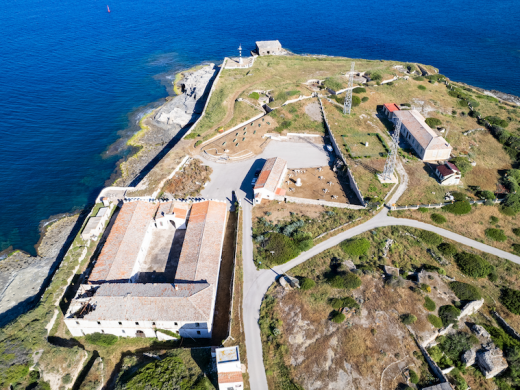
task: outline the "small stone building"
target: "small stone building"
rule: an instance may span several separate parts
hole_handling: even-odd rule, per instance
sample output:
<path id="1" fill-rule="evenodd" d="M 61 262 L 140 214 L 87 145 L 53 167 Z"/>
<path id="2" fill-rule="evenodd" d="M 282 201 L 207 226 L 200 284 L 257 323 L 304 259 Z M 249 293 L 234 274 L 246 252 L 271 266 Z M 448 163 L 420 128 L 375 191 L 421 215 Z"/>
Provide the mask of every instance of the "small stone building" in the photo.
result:
<path id="1" fill-rule="evenodd" d="M 437 177 L 441 185 L 458 185 L 460 182 L 462 176 L 460 171 L 453 163 L 447 162 L 445 164 L 436 166 L 435 170 L 435 174 Z"/>
<path id="2" fill-rule="evenodd" d="M 256 50 L 257 54 L 261 56 L 266 55 L 279 55 L 283 53 L 281 43 L 277 40 L 273 40 L 271 41 L 257 41 L 256 44 Z"/>
<path id="3" fill-rule="evenodd" d="M 93 239 L 97 239 L 102 232 L 104 228 L 106 222 L 107 222 L 110 215 L 110 207 L 101 207 L 97 212 L 95 216 L 89 218 L 80 236 L 85 240 Z"/>
<path id="4" fill-rule="evenodd" d="M 233 347 L 219 348 L 216 349 L 214 355 L 215 358 L 218 376 L 218 385 L 219 390 L 232 390 L 243 389 L 243 379 L 238 345 Z"/>

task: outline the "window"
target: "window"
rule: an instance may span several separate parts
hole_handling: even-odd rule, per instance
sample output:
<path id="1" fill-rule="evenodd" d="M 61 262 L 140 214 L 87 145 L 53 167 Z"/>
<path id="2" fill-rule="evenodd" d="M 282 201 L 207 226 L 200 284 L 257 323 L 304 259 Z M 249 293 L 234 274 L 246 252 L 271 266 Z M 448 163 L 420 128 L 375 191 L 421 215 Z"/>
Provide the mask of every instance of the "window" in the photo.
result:
<path id="1" fill-rule="evenodd" d="M 202 333 L 199 331 L 197 331 L 197 334 L 200 335 Z"/>
<path id="2" fill-rule="evenodd" d="M 176 322 L 173 323 L 175 324 L 173 325 L 178 326 L 178 323 Z"/>
<path id="3" fill-rule="evenodd" d="M 126 333 L 125 330 L 122 330 L 122 333 L 125 334 Z"/>
<path id="4" fill-rule="evenodd" d="M 122 325 L 122 322 L 118 322 L 119 325 Z"/>
<path id="5" fill-rule="evenodd" d="M 160 226 L 164 226 L 162 221 L 161 223 L 160 221 Z"/>
<path id="6" fill-rule="evenodd" d="M 198 327 L 201 325 L 198 323 L 196 323 L 195 326 Z"/>
<path id="7" fill-rule="evenodd" d="M 75 321 L 77 322 L 75 323 L 79 325 L 79 321 Z"/>
<path id="8" fill-rule="evenodd" d="M 98 323 L 96 324 L 101 325 L 101 322 L 99 321 L 96 322 Z"/>
<path id="9" fill-rule="evenodd" d="M 155 326 L 157 324 L 154 322 L 152 322 L 152 325 Z"/>
<path id="10" fill-rule="evenodd" d="M 101 333 L 105 334 L 103 333 L 105 333 L 103 329 L 102 328 Z"/>
<path id="11" fill-rule="evenodd" d="M 135 325 L 139 325 L 139 322 L 135 322 Z"/>

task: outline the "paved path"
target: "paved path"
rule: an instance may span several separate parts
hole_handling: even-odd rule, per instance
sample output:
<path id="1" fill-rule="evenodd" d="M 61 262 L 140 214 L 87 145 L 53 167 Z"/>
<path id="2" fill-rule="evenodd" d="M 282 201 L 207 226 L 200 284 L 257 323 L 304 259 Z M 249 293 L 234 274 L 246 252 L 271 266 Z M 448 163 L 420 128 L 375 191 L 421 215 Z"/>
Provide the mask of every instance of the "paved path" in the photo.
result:
<path id="1" fill-rule="evenodd" d="M 507 259 L 516 263 L 520 264 L 520 257 L 438 227 L 414 220 L 388 217 L 388 209 L 384 208 L 371 219 L 364 223 L 339 234 L 315 246 L 289 262 L 269 270 L 257 270 L 253 262 L 252 221 L 252 206 L 248 203 L 243 203 L 243 237 L 244 283 L 243 316 L 246 341 L 248 367 L 250 378 L 250 385 L 252 390 L 268 390 L 267 381 L 263 362 L 262 345 L 258 323 L 260 308 L 263 298 L 269 287 L 275 280 L 276 276 L 283 273 L 332 247 L 337 245 L 342 241 L 379 227 L 396 225 L 401 226 L 408 226 L 433 232 L 462 244 L 493 255 Z M 388 203 L 395 203 L 406 189 L 408 182 L 408 178 L 401 164 L 398 163 L 397 169 L 401 176 L 401 183 Z"/>

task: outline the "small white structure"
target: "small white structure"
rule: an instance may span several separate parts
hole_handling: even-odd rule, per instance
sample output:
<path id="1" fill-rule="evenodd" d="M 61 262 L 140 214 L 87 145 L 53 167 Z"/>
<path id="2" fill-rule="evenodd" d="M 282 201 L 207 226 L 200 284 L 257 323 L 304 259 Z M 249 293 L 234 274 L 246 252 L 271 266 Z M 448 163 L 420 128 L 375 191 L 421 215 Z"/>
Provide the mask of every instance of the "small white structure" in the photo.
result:
<path id="1" fill-rule="evenodd" d="M 256 52 L 257 52 L 259 56 L 268 55 L 278 55 L 283 54 L 283 52 L 281 44 L 278 40 L 274 40 L 270 41 L 257 41 L 256 44 Z"/>
<path id="2" fill-rule="evenodd" d="M 426 122 L 424 117 L 416 110 L 400 110 L 392 112 L 391 120 L 395 123 L 398 118 L 402 122 L 400 133 L 408 142 L 423 161 L 442 161 L 450 158 L 452 148 L 448 142 L 437 132 L 430 128 Z"/>
<path id="3" fill-rule="evenodd" d="M 454 164 L 450 162 L 446 162 L 444 165 L 440 165 L 435 168 L 435 173 L 441 185 L 458 185 L 460 182 L 462 176 L 460 171 Z"/>
<path id="4" fill-rule="evenodd" d="M 81 234 L 81 236 L 84 240 L 88 240 L 92 239 L 96 240 L 102 232 L 105 224 L 107 222 L 110 215 L 110 207 L 102 207 L 97 211 L 96 216 L 90 217 Z"/>
<path id="5" fill-rule="evenodd" d="M 160 229 L 166 229 L 170 228 L 181 229 L 186 229 L 186 223 L 188 216 L 190 207 L 188 203 L 174 202 L 166 202 L 160 206 L 155 217 L 156 227 Z"/>
<path id="6" fill-rule="evenodd" d="M 257 181 L 254 187 L 254 194 L 255 204 L 260 204 L 262 199 L 265 198 L 272 200 L 274 199 L 275 195 L 284 196 L 286 191 L 280 188 L 280 187 L 287 171 L 287 162 L 280 158 L 276 157 L 267 160 L 264 165 L 261 171 Z"/>
<path id="7" fill-rule="evenodd" d="M 243 389 L 243 380 L 238 346 L 232 346 L 234 347 L 216 348 L 214 357 L 215 357 L 218 376 L 218 380 L 219 390 L 230 390 Z"/>
<path id="8" fill-rule="evenodd" d="M 299 187 L 302 186 L 301 178 L 297 178 L 296 184 L 295 185 Z"/>

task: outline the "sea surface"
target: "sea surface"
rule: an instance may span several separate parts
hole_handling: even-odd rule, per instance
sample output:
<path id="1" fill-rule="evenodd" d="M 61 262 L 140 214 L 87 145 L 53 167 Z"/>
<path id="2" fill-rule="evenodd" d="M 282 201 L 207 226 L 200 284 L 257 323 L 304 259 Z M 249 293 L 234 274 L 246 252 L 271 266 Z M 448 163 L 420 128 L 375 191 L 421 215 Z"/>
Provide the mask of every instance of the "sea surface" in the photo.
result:
<path id="1" fill-rule="evenodd" d="M 337 55 L 359 58 L 413 61 L 434 65 L 452 79 L 481 87 L 520 95 L 518 72 L 520 68 L 520 4 L 518 0 L 401 2 L 370 0 L 361 2 L 345 1 L 266 0 L 259 2 L 236 0 L 207 1 L 137 0 L 74 1 L 70 0 L 2 0 L 0 6 L 0 251 L 11 246 L 34 254 L 39 235 L 40 222 L 57 214 L 82 209 L 91 202 L 113 173 L 117 163 L 128 151 L 107 152 L 108 148 L 133 126 L 148 105 L 168 95 L 167 89 L 175 72 L 203 62 L 221 61 L 224 56 L 236 55 L 240 43 L 248 52 L 257 40 L 279 39 L 283 46 L 295 52 Z"/>

